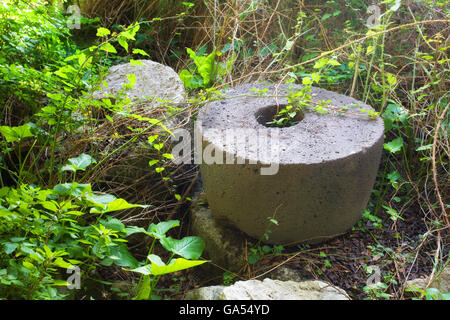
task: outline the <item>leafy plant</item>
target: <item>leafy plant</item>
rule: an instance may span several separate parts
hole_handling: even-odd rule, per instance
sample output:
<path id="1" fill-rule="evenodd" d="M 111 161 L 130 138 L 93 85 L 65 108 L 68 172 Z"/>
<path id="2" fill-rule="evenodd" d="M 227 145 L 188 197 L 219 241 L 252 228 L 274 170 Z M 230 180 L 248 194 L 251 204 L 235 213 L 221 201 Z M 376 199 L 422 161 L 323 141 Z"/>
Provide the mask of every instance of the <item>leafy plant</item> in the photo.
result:
<path id="1" fill-rule="evenodd" d="M 205 246 L 204 242 L 200 237 L 192 236 L 185 237 L 181 239 L 176 239 L 165 235 L 169 230 L 180 225 L 178 220 L 162 221 L 157 224 L 150 224 L 147 230 L 140 227 L 127 227 L 127 236 L 137 233 L 143 233 L 153 239 L 145 262 L 140 266 L 129 271 L 135 272 L 141 274 L 139 282 L 136 288 L 136 294 L 134 299 L 139 300 L 157 299 L 158 297 L 153 294 L 155 288 L 161 276 L 165 274 L 173 273 L 200 265 L 208 261 L 203 260 L 199 260 Z M 153 253 L 156 242 L 159 242 L 167 251 L 171 253 L 170 257 L 166 264 L 161 257 Z M 178 255 L 182 258 L 173 258 Z"/>
<path id="2" fill-rule="evenodd" d="M 0 189 L 0 295 L 9 299 L 61 299 L 74 296 L 76 291 L 63 292 L 57 287 L 69 285 L 63 272 L 76 265 L 80 270 L 82 279 L 90 278 L 93 271 L 100 265 L 107 266 L 113 264 L 123 267 L 136 267 L 138 263 L 129 252 L 125 244 L 126 228 L 119 220 L 107 215 L 107 213 L 123 210 L 142 205 L 134 205 L 110 195 L 93 192 L 90 184 L 81 184 L 73 182 L 60 184 L 51 189 L 43 189 L 33 185 L 21 184 L 18 188 L 4 187 Z M 62 170 L 76 171 L 82 170 L 95 161 L 86 155 L 70 159 L 68 163 Z"/>
<path id="3" fill-rule="evenodd" d="M 215 50 L 211 53 L 207 55 L 196 54 L 192 49 L 188 48 L 186 50 L 194 64 L 191 68 L 182 70 L 179 75 L 185 87 L 190 89 L 205 88 L 210 88 L 218 78 L 222 77 L 230 71 L 232 64 L 232 60 L 229 60 L 225 66 L 223 62 L 217 62 L 216 58 L 221 56 L 221 52 Z"/>

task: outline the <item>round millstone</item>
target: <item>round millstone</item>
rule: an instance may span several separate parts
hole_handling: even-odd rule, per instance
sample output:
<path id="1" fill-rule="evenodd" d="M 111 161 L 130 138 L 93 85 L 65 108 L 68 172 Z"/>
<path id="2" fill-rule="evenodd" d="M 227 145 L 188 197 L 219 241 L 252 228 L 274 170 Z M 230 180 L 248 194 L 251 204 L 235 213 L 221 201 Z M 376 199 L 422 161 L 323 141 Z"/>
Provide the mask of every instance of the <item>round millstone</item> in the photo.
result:
<path id="1" fill-rule="evenodd" d="M 360 110 L 375 111 L 371 107 L 350 97 L 313 87 L 311 93 L 313 102 L 328 101 L 328 106 L 334 109 L 345 107 L 345 113 L 331 110 L 324 114 L 315 112 L 309 107 L 295 116 L 296 124 L 282 128 L 270 126 L 265 124 L 277 110 L 288 104 L 285 95 L 300 90 L 301 86 L 289 84 L 273 85 L 255 83 L 236 87 L 225 92 L 225 99 L 212 102 L 204 106 L 200 112 L 196 124 L 196 129 L 201 137 L 201 149 L 196 152 L 202 157 L 201 174 L 211 210 L 216 218 L 227 221 L 250 236 L 266 242 L 286 245 L 304 242 L 317 243 L 341 234 L 350 228 L 360 219 L 369 199 L 379 165 L 382 150 L 384 126 L 382 118 L 369 119 L 366 112 Z M 264 94 L 251 89 L 268 89 Z"/>

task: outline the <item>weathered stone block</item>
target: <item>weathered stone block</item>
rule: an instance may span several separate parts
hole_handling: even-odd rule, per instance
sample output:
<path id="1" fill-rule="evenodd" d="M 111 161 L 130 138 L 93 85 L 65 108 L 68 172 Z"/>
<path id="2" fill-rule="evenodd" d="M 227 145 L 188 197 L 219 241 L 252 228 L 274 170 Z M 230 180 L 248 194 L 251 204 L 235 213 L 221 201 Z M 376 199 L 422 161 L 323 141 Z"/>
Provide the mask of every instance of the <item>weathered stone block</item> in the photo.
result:
<path id="1" fill-rule="evenodd" d="M 307 110 L 298 124 L 286 128 L 267 127 L 260 118 L 268 109 L 287 104 L 287 99 L 283 97 L 276 98 L 259 96 L 249 89 L 268 89 L 266 95 L 285 94 L 289 88 L 300 89 L 293 85 L 269 86 L 262 84 L 248 84 L 226 91 L 226 99 L 209 103 L 200 112 L 195 126 L 202 136 L 202 157 L 201 174 L 211 210 L 217 219 L 224 219 L 252 237 L 268 242 L 286 245 L 303 242 L 317 243 L 343 233 L 359 220 L 368 201 L 374 183 L 380 160 L 383 142 L 384 125 L 381 118 L 371 119 L 361 116 L 330 111 L 326 115 Z M 348 112 L 363 114 L 360 109 L 373 110 L 370 106 L 349 97 L 317 88 L 312 88 L 312 101 L 329 100 L 332 108 L 348 107 Z M 263 172 L 269 165 L 276 169 L 272 175 Z M 278 225 L 271 224 L 268 218 L 276 218 Z M 268 241 L 262 236 L 270 230 Z M 279 150 L 271 153 L 264 149 Z M 209 154 L 213 162 L 204 157 Z M 269 143 L 261 145 L 261 140 Z"/>

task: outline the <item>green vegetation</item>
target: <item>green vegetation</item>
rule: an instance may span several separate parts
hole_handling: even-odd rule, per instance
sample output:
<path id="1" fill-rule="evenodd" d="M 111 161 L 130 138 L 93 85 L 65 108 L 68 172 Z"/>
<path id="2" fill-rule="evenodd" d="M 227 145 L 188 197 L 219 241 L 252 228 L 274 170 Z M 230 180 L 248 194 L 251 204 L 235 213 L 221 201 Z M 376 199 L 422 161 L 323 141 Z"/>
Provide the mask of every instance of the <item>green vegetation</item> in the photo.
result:
<path id="1" fill-rule="evenodd" d="M 342 286 L 356 299 L 403 299 L 413 294 L 420 299 L 448 299 L 448 294 L 433 288 L 410 290 L 405 281 L 420 276 L 438 275 L 449 262 L 448 182 L 450 113 L 449 72 L 449 1 L 414 1 L 384 0 L 374 9 L 371 1 L 342 0 L 320 1 L 203 1 L 139 0 L 85 1 L 81 8 L 80 29 L 69 28 L 68 21 L 75 16 L 65 10 L 79 1 L 6 1 L 0 4 L 0 299 L 79 299 L 84 298 L 168 299 L 182 297 L 185 291 L 191 289 L 185 280 L 191 268 L 202 264 L 203 240 L 187 235 L 186 209 L 195 175 L 191 168 L 172 164 L 169 140 L 171 133 L 162 123 L 162 113 L 167 118 L 194 113 L 206 102 L 219 97 L 222 89 L 251 81 L 304 84 L 304 90 L 288 93 L 288 106 L 280 107 L 269 125 L 282 127 L 295 124 L 295 117 L 309 109 L 322 114 L 333 110 L 346 114 L 346 107 L 336 110 L 326 102 L 312 103 L 310 93 L 312 85 L 352 96 L 372 106 L 376 111 L 359 110 L 369 118 L 381 116 L 385 124 L 385 139 L 382 162 L 372 196 L 362 218 L 348 234 L 318 246 L 271 247 L 258 242 L 248 246 L 249 264 L 239 277 L 250 278 L 263 274 L 275 265 L 301 265 L 311 276 Z M 94 98 L 91 93 L 100 87 L 110 66 L 126 62 L 138 65 L 138 59 L 151 59 L 173 67 L 179 74 L 188 92 L 188 102 L 182 106 L 167 102 L 148 113 L 133 110 L 131 101 L 123 94 L 100 100 Z M 142 179 L 131 164 L 137 151 L 151 172 Z M 128 172 L 135 172 L 137 178 L 119 174 L 123 166 L 116 163 L 122 157 L 129 166 Z M 365 282 L 374 272 L 374 265 L 380 270 L 380 281 L 370 286 Z M 74 276 L 78 273 L 83 284 L 81 290 L 70 290 Z M 120 278 L 130 283 L 129 289 L 122 291 L 114 287 Z M 137 77 L 129 75 L 124 91 L 134 86 Z M 223 281 L 228 284 L 237 276 L 225 271 Z M 100 283 L 100 293 L 93 290 Z M 104 275 L 119 273 L 121 277 Z"/>

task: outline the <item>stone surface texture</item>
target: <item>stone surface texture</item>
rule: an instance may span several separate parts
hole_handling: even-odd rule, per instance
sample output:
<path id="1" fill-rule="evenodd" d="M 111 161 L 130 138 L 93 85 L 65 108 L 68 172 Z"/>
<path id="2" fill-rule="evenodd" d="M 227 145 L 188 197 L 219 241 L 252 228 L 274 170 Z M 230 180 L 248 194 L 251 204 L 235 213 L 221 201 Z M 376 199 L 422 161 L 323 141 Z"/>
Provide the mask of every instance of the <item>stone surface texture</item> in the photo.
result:
<path id="1" fill-rule="evenodd" d="M 203 107 L 196 123 L 196 130 L 201 134 L 203 154 L 212 146 L 216 153 L 224 152 L 223 163 L 201 164 L 201 174 L 210 207 L 216 219 L 223 219 L 252 237 L 266 242 L 286 245 L 303 242 L 317 243 L 343 233 L 353 226 L 360 218 L 367 203 L 374 183 L 380 160 L 383 142 L 384 125 L 381 118 L 369 119 L 365 117 L 347 114 L 339 115 L 333 111 L 323 115 L 309 110 L 304 113 L 304 119 L 294 126 L 283 128 L 267 127 L 257 121 L 262 109 L 272 106 L 287 104 L 286 98 L 258 97 L 252 89 L 268 89 L 267 95 L 284 94 L 289 90 L 301 88 L 290 85 L 245 84 L 225 92 L 228 99 L 212 102 Z M 336 108 L 346 106 L 349 112 L 365 114 L 358 109 L 374 110 L 369 106 L 350 97 L 317 88 L 312 88 L 312 101 L 331 100 L 330 106 Z M 256 129 L 246 134 L 238 130 L 239 139 L 244 136 L 244 143 L 230 143 L 224 134 L 236 129 Z M 258 146 L 258 139 L 268 139 L 270 146 L 278 145 L 280 151 L 273 155 Z M 261 175 L 261 169 L 272 163 L 280 164 L 278 172 L 273 175 Z M 245 164 L 227 164 L 227 158 L 245 160 Z M 276 218 L 278 225 L 269 223 L 270 217 Z M 270 229 L 269 241 L 262 237 Z"/>
<path id="2" fill-rule="evenodd" d="M 123 90 L 123 84 L 130 83 L 126 74 L 135 74 L 136 78 L 136 82 L 132 89 L 124 91 L 125 95 L 133 101 L 138 102 L 143 101 L 146 97 L 151 98 L 155 98 L 176 103 L 181 103 L 184 101 L 185 89 L 181 80 L 176 72 L 172 68 L 150 60 L 137 60 L 144 65 L 132 65 L 128 63 L 112 66 L 109 70 L 105 80 L 108 86 L 106 88 L 103 84 L 101 90 L 94 92 L 94 96 L 98 98 L 105 98 L 109 95 L 115 95 L 121 90 Z"/>
<path id="3" fill-rule="evenodd" d="M 287 281 L 273 280 L 267 278 L 262 281 L 256 280 L 239 281 L 230 286 L 215 286 L 199 288 L 187 293 L 185 300 L 349 300 L 348 296 L 342 289 L 331 286 L 324 282 L 315 280 L 298 282 L 292 281 Z"/>
<path id="4" fill-rule="evenodd" d="M 222 221 L 217 221 L 213 216 L 210 209 L 205 207 L 199 206 L 194 203 L 190 210 L 190 224 L 191 234 L 201 237 L 205 242 L 205 247 L 204 251 L 206 258 L 210 260 L 219 267 L 234 272 L 239 272 L 247 263 L 246 256 L 246 248 L 245 248 L 247 236 L 235 228 L 228 225 Z M 219 272 L 223 274 L 223 270 L 216 267 L 212 270 L 207 270 L 211 273 Z M 204 269 L 211 267 L 209 263 L 199 267 Z"/>
<path id="5" fill-rule="evenodd" d="M 431 288 L 435 288 L 439 289 L 441 293 L 446 293 L 450 292 L 450 266 L 448 266 L 445 268 L 435 276 L 433 280 L 428 287 Z M 410 290 L 416 288 L 420 290 L 425 290 L 427 286 L 430 279 L 428 278 L 419 278 L 411 280 L 406 283 Z"/>

